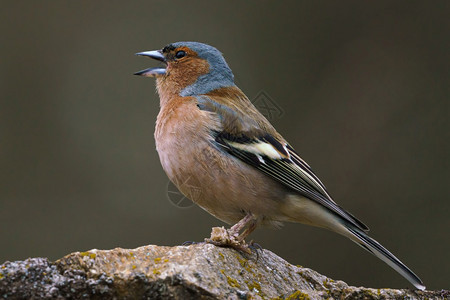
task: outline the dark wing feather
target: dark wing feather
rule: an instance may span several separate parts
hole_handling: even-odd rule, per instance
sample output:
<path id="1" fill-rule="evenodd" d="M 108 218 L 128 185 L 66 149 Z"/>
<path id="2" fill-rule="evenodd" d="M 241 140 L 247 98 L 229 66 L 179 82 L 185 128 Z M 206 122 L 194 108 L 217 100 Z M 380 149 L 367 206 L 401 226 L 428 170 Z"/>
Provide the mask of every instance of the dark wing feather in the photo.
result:
<path id="1" fill-rule="evenodd" d="M 305 167 L 305 163 L 294 156 L 298 156 L 294 151 L 288 148 L 289 158 L 275 159 L 263 154 L 256 154 L 236 147 L 234 142 L 230 143 L 219 133 L 216 138 L 216 142 L 229 153 L 255 168 L 306 197 L 319 203 L 342 217 L 362 230 L 367 231 L 368 227 L 334 202 L 326 191 L 323 185 L 309 167 Z"/>
<path id="2" fill-rule="evenodd" d="M 208 97 L 199 97 L 199 108 L 216 114 L 222 122 L 227 121 L 221 130 L 212 132 L 217 146 L 246 163 L 254 167 L 270 177 L 308 198 L 317 202 L 335 213 L 362 230 L 367 231 L 368 227 L 349 213 L 336 204 L 327 192 L 325 187 L 319 179 L 313 172 L 307 163 L 303 161 L 290 145 L 277 139 L 266 132 L 263 132 L 256 124 L 244 116 L 239 115 L 234 111 L 212 100 Z M 241 130 L 234 130 L 239 127 Z"/>

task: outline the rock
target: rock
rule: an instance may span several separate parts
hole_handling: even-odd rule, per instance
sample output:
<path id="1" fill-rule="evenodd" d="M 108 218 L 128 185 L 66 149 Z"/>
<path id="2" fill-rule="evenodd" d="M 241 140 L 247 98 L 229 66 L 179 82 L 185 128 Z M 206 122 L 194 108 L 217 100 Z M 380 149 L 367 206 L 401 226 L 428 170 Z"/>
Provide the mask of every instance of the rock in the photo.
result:
<path id="1" fill-rule="evenodd" d="M 290 299 L 441 299 L 449 295 L 449 291 L 421 291 L 386 289 L 375 289 L 348 286 L 345 282 L 332 280 L 310 269 L 299 266 L 294 266 L 267 250 L 255 250 L 250 254 L 241 253 L 234 250 L 202 243 L 188 246 L 165 247 L 161 246 L 146 246 L 135 249 L 92 250 L 85 252 L 74 252 L 52 263 L 44 258 L 31 258 L 24 261 L 6 262 L 0 266 L 0 297 L 7 299 L 51 298 L 56 299 L 109 299 L 113 298 L 124 299 L 167 299 Z"/>

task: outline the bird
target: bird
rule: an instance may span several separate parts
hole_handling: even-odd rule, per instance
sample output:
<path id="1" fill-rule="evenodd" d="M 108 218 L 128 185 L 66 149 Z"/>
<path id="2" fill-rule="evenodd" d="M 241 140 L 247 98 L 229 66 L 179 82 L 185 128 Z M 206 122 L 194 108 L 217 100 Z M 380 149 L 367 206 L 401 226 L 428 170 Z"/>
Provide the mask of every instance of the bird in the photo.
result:
<path id="1" fill-rule="evenodd" d="M 135 54 L 160 61 L 160 66 L 142 70 L 133 74 L 148 77 L 156 77 L 156 88 L 160 101 L 160 110 L 157 117 L 154 136 L 157 150 L 164 171 L 180 192 L 216 218 L 232 226 L 228 229 L 221 227 L 213 227 L 210 238 L 204 241 L 220 246 L 226 246 L 248 252 L 251 247 L 244 241 L 250 233 L 260 226 L 271 226 L 278 227 L 285 222 L 294 222 L 328 229 L 348 238 L 389 265 L 419 290 L 424 290 L 425 286 L 419 277 L 387 249 L 368 235 L 368 227 L 334 201 L 323 184 L 310 167 L 284 138 L 258 110 L 244 93 L 236 86 L 233 73 L 219 50 L 212 46 L 198 42 L 174 42 L 158 50 L 140 52 Z"/>

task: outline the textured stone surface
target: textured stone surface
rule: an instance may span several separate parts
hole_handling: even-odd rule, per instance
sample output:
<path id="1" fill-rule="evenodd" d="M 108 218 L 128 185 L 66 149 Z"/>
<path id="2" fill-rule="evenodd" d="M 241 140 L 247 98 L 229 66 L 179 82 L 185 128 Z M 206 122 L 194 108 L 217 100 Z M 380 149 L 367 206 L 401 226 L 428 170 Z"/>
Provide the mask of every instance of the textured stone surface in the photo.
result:
<path id="1" fill-rule="evenodd" d="M 35 258 L 14 262 L 7 262 L 0 266 L 0 296 L 7 299 L 24 298 L 59 298 L 84 299 L 107 298 L 132 299 L 141 298 L 159 299 L 164 298 L 187 299 L 271 299 L 275 298 L 288 299 L 444 299 L 449 296 L 448 291 L 420 291 L 385 289 L 375 289 L 352 287 L 341 281 L 334 281 L 310 269 L 298 266 L 294 266 L 267 250 L 258 250 L 248 255 L 231 249 L 221 248 L 208 244 L 197 244 L 189 246 L 166 247 L 158 246 L 146 246 L 135 249 L 94 250 L 72 253 L 55 262 L 50 262 L 44 258 Z"/>

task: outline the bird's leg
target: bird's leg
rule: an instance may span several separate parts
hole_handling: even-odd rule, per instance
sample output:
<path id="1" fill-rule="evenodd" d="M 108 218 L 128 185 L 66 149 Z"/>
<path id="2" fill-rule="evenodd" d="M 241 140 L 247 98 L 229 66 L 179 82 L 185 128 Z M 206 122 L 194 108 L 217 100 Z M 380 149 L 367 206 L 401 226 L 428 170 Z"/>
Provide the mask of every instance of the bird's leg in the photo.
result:
<path id="1" fill-rule="evenodd" d="M 234 236 L 235 236 L 240 240 L 242 240 L 255 229 L 253 228 L 250 232 L 246 233 L 246 231 L 255 223 L 255 220 L 252 214 L 248 213 L 246 216 L 228 230 L 228 232 Z M 244 227 L 249 226 L 249 228 L 245 229 L 243 233 L 239 235 L 239 233 Z M 255 227 L 256 223 L 253 227 Z M 244 235 L 245 232 L 246 234 Z"/>
<path id="2" fill-rule="evenodd" d="M 257 228 L 257 221 L 251 213 L 247 213 L 246 216 L 228 230 L 223 227 L 213 227 L 212 230 L 210 239 L 205 239 L 206 242 L 211 243 L 218 246 L 231 247 L 237 250 L 243 251 L 247 253 L 251 253 L 250 249 L 244 239 L 253 231 Z M 242 233 L 239 232 L 244 229 Z"/>
<path id="3" fill-rule="evenodd" d="M 251 219 L 244 224 L 248 227 L 237 237 L 238 240 L 243 241 L 244 241 L 247 236 L 249 235 L 256 229 L 257 225 L 257 221 L 253 217 L 251 214 L 248 214 L 245 218 L 238 222 L 239 223 L 241 222 L 249 216 L 251 216 Z M 242 228 L 246 227 L 244 226 L 240 227 Z M 231 230 L 235 225 L 230 229 Z"/>

